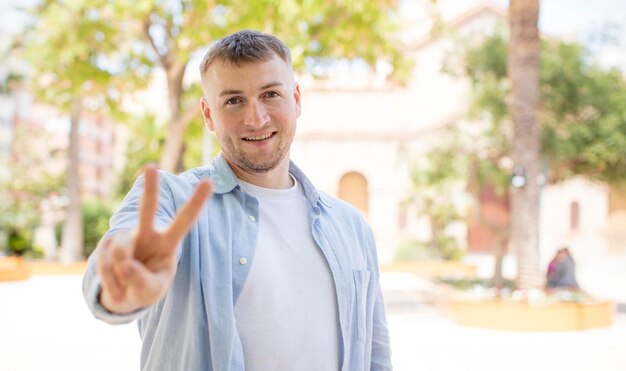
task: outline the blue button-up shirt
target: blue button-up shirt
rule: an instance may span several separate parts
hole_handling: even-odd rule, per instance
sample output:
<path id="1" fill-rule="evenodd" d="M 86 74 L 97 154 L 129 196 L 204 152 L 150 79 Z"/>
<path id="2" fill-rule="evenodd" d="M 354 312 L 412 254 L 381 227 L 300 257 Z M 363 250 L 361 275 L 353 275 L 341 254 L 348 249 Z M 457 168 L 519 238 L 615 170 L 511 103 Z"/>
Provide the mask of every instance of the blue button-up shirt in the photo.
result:
<path id="1" fill-rule="evenodd" d="M 96 272 L 97 248 L 90 258 L 83 284 L 84 297 L 95 317 L 112 324 L 121 324 L 137 320 L 142 341 L 141 370 L 224 370 L 245 371 L 244 353 L 235 322 L 234 308 L 254 260 L 254 254 L 258 232 L 258 200 L 245 192 L 224 158 L 220 154 L 209 166 L 192 169 L 179 175 L 159 171 L 159 206 L 155 219 L 156 227 L 165 227 L 171 222 L 180 207 L 189 199 L 200 179 L 211 179 L 214 186 L 214 193 L 179 247 L 177 257 L 177 271 L 172 285 L 163 299 L 155 305 L 124 315 L 110 313 L 98 303 L 100 282 Z M 341 336 L 340 362 L 342 371 L 379 370 L 391 370 L 389 341 L 383 300 L 379 284 L 379 275 L 375 242 L 370 229 L 358 211 L 348 204 L 317 190 L 294 164 L 290 162 L 290 173 L 302 184 L 307 199 L 311 231 L 331 270 L 336 290 Z M 138 223 L 138 217 L 144 182 L 141 176 L 127 195 L 111 220 L 111 227 L 104 238 L 120 230 L 134 229 Z M 239 264 L 242 258 L 247 259 L 248 264 Z"/>

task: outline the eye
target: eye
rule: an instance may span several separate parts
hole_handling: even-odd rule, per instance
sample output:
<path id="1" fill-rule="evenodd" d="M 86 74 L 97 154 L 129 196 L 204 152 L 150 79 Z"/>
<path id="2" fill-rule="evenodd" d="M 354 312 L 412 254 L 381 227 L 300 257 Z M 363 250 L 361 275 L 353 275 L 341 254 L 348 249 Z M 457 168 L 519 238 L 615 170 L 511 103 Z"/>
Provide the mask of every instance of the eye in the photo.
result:
<path id="1" fill-rule="evenodd" d="M 242 102 L 242 100 L 240 98 L 236 97 L 231 97 L 233 98 L 229 98 L 225 103 L 225 105 L 233 105 Z"/>
<path id="2" fill-rule="evenodd" d="M 265 94 L 265 97 L 271 98 L 275 98 L 280 96 L 280 94 L 279 93 L 274 91 L 270 91 Z"/>

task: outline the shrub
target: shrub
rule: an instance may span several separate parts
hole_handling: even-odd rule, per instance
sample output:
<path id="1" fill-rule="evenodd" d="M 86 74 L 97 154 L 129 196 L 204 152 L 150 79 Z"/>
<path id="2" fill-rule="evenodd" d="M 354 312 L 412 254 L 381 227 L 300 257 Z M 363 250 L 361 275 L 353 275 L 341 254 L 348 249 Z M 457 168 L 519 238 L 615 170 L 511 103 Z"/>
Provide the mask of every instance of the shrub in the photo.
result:
<path id="1" fill-rule="evenodd" d="M 24 255 L 27 251 L 31 249 L 31 245 L 32 241 L 31 234 L 29 230 L 24 228 L 10 228 L 8 232 L 8 241 L 9 253 L 12 255 L 16 255 L 20 256 Z"/>
<path id="2" fill-rule="evenodd" d="M 84 240 L 83 249 L 83 254 L 86 258 L 93 252 L 102 236 L 105 234 L 109 227 L 109 220 L 112 215 L 113 211 L 112 207 L 105 203 L 93 200 L 87 200 L 82 202 L 83 224 L 83 236 Z"/>
<path id="3" fill-rule="evenodd" d="M 455 238 L 443 235 L 438 238 L 436 243 L 415 240 L 403 242 L 397 249 L 396 256 L 396 260 L 420 260 L 439 259 L 457 261 L 461 260 L 465 252 L 460 248 L 458 246 Z"/>

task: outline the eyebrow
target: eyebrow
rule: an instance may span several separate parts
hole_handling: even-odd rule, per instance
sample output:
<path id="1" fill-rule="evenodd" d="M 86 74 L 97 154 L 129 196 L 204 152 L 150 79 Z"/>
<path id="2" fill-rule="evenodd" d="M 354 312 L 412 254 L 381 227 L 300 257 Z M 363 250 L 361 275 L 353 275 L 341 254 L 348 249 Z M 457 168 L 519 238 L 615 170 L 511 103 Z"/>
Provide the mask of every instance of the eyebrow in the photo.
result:
<path id="1" fill-rule="evenodd" d="M 219 97 L 230 95 L 242 94 L 244 92 L 241 90 L 225 90 L 221 92 L 220 91 Z M 262 90 L 277 86 L 282 86 L 283 84 L 282 82 L 274 81 L 276 82 L 271 82 L 261 87 L 260 90 Z"/>

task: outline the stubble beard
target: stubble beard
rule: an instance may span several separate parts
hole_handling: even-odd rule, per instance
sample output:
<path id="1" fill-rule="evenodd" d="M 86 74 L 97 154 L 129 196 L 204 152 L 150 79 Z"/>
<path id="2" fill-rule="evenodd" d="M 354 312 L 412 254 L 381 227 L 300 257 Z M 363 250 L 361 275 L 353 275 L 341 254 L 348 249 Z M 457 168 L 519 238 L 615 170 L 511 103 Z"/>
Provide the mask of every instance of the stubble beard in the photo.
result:
<path id="1" fill-rule="evenodd" d="M 269 172 L 277 167 L 281 163 L 285 156 L 286 152 L 283 145 L 279 145 L 275 152 L 273 154 L 270 159 L 261 162 L 260 159 L 240 149 L 239 150 L 235 149 L 232 142 L 229 141 L 225 144 L 224 149 L 225 157 L 236 166 L 246 172 L 258 174 Z"/>

